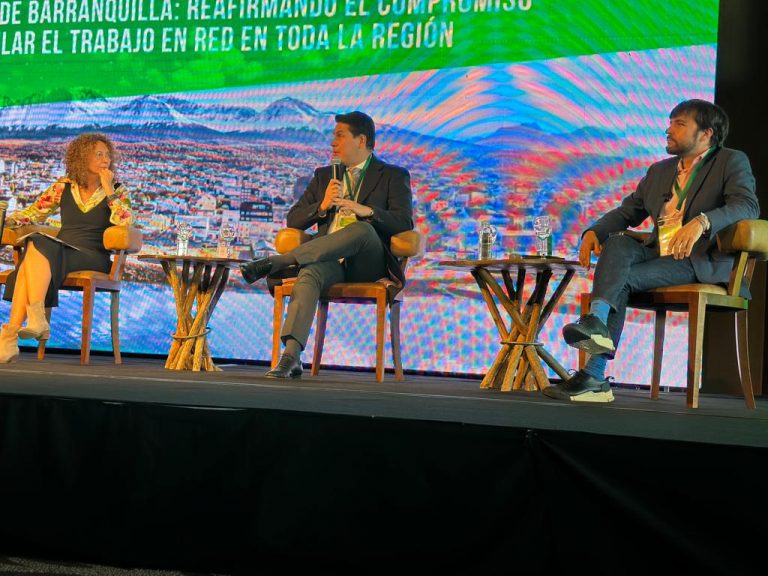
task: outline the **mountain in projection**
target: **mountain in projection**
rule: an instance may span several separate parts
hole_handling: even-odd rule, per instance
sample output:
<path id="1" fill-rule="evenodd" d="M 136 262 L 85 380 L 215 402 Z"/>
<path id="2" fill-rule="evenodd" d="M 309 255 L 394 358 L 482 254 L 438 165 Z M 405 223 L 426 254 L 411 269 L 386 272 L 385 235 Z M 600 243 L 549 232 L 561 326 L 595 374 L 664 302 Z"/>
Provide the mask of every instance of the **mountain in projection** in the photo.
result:
<path id="1" fill-rule="evenodd" d="M 218 98 L 202 95 L 177 96 L 169 95 L 148 95 L 128 98 L 73 100 L 0 108 L 0 135 L 36 137 L 71 134 L 85 130 L 99 130 L 126 134 L 164 136 L 224 136 L 250 139 L 275 138 L 306 143 L 327 141 L 335 123 L 333 112 L 322 111 L 301 100 L 291 97 L 279 98 L 260 111 L 248 106 L 223 104 Z M 593 154 L 608 156 L 622 155 L 627 152 L 627 143 L 608 130 L 588 127 L 565 133 L 551 133 L 534 123 L 503 127 L 488 135 L 470 140 L 457 140 L 424 134 L 394 125 L 381 124 L 378 129 L 381 140 L 389 142 L 404 153 L 427 156 L 459 155 L 471 159 L 476 163 L 492 165 L 512 155 L 563 153 L 576 155 Z"/>
<path id="2" fill-rule="evenodd" d="M 0 131 L 19 133 L 31 132 L 36 133 L 60 130 L 80 130 L 84 128 L 104 126 L 110 123 L 112 119 L 114 105 L 103 99 L 94 99 L 86 101 L 75 101 L 57 102 L 38 105 L 16 106 L 0 108 Z"/>
<path id="3" fill-rule="evenodd" d="M 490 134 L 471 140 L 476 144 L 501 151 L 505 154 L 530 153 L 558 153 L 572 155 L 597 154 L 603 156 L 625 155 L 629 152 L 635 153 L 641 150 L 631 146 L 621 135 L 603 128 L 588 126 L 568 132 L 554 132 L 543 129 L 536 123 L 526 123 L 512 126 L 505 126 Z"/>
<path id="4" fill-rule="evenodd" d="M 152 96 L 142 96 L 116 108 L 113 123 L 119 125 L 126 125 L 139 128 L 185 126 L 195 125 L 183 113 L 175 109 L 173 105 L 165 99 Z"/>
<path id="5" fill-rule="evenodd" d="M 102 99 L 74 100 L 44 104 L 0 108 L 0 131 L 18 133 L 69 130 L 77 131 L 86 128 L 107 130 L 114 129 L 125 131 L 130 129 L 176 131 L 201 130 L 225 134 L 260 134 L 289 130 L 309 130 L 324 134 L 333 128 L 335 114 L 320 111 L 305 102 L 288 97 L 277 100 L 259 112 L 250 107 L 213 104 L 175 97 L 149 95 L 128 99 L 115 99 L 110 101 Z"/>
<path id="6" fill-rule="evenodd" d="M 286 97 L 273 102 L 258 115 L 258 122 L 262 128 L 277 129 L 304 127 L 323 131 L 334 128 L 334 113 L 320 111 L 308 104 L 294 98 Z"/>

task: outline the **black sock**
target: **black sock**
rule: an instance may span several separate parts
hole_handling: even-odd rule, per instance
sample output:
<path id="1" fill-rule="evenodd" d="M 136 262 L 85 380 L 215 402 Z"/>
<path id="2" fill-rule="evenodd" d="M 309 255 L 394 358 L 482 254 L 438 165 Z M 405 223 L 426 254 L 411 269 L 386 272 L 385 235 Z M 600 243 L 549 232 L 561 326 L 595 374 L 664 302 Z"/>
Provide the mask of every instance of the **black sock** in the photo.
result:
<path id="1" fill-rule="evenodd" d="M 297 265 L 297 260 L 293 254 L 289 252 L 285 254 L 279 255 L 275 255 L 268 257 L 272 265 L 271 272 L 277 272 L 286 268 L 293 265 Z"/>

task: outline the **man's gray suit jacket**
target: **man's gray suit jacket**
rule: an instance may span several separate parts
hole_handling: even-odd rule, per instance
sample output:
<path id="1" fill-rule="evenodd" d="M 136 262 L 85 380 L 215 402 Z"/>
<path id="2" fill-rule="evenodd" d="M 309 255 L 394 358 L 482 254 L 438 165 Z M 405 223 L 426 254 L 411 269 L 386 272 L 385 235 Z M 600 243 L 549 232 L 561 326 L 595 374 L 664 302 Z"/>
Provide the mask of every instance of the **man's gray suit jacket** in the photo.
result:
<path id="1" fill-rule="evenodd" d="M 703 162 L 688 190 L 683 217 L 683 225 L 703 212 L 709 218 L 711 228 L 707 236 L 696 242 L 690 257 L 697 279 L 703 283 L 728 284 L 734 256 L 718 251 L 715 235 L 724 228 L 740 220 L 759 218 L 759 205 L 755 190 L 755 181 L 748 158 L 743 152 L 727 148 L 716 148 Z M 656 223 L 664 205 L 671 197 L 679 159 L 675 156 L 653 164 L 638 185 L 635 191 L 624 199 L 621 205 L 600 218 L 590 229 L 594 231 L 602 244 L 611 233 L 638 226 L 650 215 Z M 655 226 L 653 232 L 645 243 L 651 246 L 657 244 L 657 230 Z"/>
<path id="2" fill-rule="evenodd" d="M 390 277 L 402 287 L 405 283 L 404 274 L 399 264 L 390 251 L 390 239 L 394 234 L 413 229 L 412 210 L 412 196 L 409 173 L 406 169 L 383 162 L 373 155 L 361 185 L 357 202 L 373 209 L 372 217 L 365 220 L 371 224 L 381 239 L 385 250 L 387 267 Z M 313 177 L 304 194 L 290 210 L 287 217 L 287 223 L 289 227 L 305 230 L 315 224 L 318 224 L 318 236 L 326 235 L 334 216 L 334 210 L 329 210 L 323 218 L 319 216 L 318 211 L 326 189 L 333 175 L 333 166 L 325 166 L 316 169 Z"/>

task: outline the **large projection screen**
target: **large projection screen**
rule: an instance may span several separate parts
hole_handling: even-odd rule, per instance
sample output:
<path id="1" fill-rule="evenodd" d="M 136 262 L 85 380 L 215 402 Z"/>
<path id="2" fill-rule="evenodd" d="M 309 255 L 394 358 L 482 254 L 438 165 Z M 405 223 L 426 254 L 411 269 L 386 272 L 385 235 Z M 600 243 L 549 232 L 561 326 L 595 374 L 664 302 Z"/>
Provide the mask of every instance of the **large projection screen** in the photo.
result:
<path id="1" fill-rule="evenodd" d="M 301 194 L 315 167 L 329 163 L 334 113 L 360 109 L 377 120 L 377 155 L 411 170 L 416 228 L 427 237 L 427 253 L 410 267 L 401 321 L 405 370 L 455 374 L 484 374 L 498 348 L 498 336 L 471 277 L 439 269 L 438 260 L 476 254 L 477 222 L 486 217 L 499 229 L 496 255 L 533 251 L 532 218 L 547 213 L 554 219 L 554 254 L 575 259 L 581 231 L 633 189 L 649 164 L 663 157 L 668 111 L 683 98 L 714 98 L 718 1 L 455 0 L 0 0 L 0 198 L 10 201 L 11 211 L 28 205 L 63 172 L 63 146 L 82 131 L 101 131 L 113 137 L 121 154 L 119 180 L 128 186 L 149 253 L 173 250 L 175 225 L 187 220 L 193 227 L 192 249 L 213 252 L 222 221 L 235 224 L 237 250 L 244 258 L 269 252 L 291 204 Z M 236 273 L 210 321 L 212 354 L 217 358 L 267 361 L 271 354 L 272 300 L 264 285 L 247 286 Z M 158 267 L 131 260 L 120 306 L 123 352 L 161 355 L 167 352 L 177 317 L 170 291 Z M 331 306 L 324 361 L 339 366 L 371 366 L 374 362 L 374 317 L 355 306 Z M 649 383 L 653 325 L 647 314 L 630 310 L 619 354 L 607 372 L 622 383 Z M 590 289 L 591 275 L 585 272 L 574 281 L 540 337 L 565 366 L 576 367 L 577 355 L 561 342 L 560 329 L 578 314 L 578 293 Z M 50 347 L 79 349 L 80 294 L 64 293 L 54 315 Z M 670 318 L 662 384 L 685 386 L 684 317 Z M 97 298 L 93 349 L 110 350 L 108 298 Z M 10 251 L 4 250 L 0 266 L 10 267 Z M 7 319 L 9 303 L 1 303 L 0 318 Z"/>

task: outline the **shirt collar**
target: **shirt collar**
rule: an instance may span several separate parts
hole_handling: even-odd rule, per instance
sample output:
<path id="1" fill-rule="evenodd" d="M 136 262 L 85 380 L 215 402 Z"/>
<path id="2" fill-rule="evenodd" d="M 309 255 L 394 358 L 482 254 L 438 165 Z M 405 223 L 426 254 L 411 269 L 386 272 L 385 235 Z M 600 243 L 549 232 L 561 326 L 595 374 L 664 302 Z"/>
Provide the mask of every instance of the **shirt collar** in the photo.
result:
<path id="1" fill-rule="evenodd" d="M 78 184 L 73 181 L 72 186 L 73 197 L 77 206 L 84 212 L 87 212 L 100 203 L 106 196 L 104 189 L 100 186 L 86 202 L 83 201 L 80 195 L 80 188 Z"/>
<path id="2" fill-rule="evenodd" d="M 368 161 L 372 154 L 370 155 L 360 163 L 354 166 L 350 167 L 350 169 L 355 168 L 362 170 L 365 165 Z"/>

